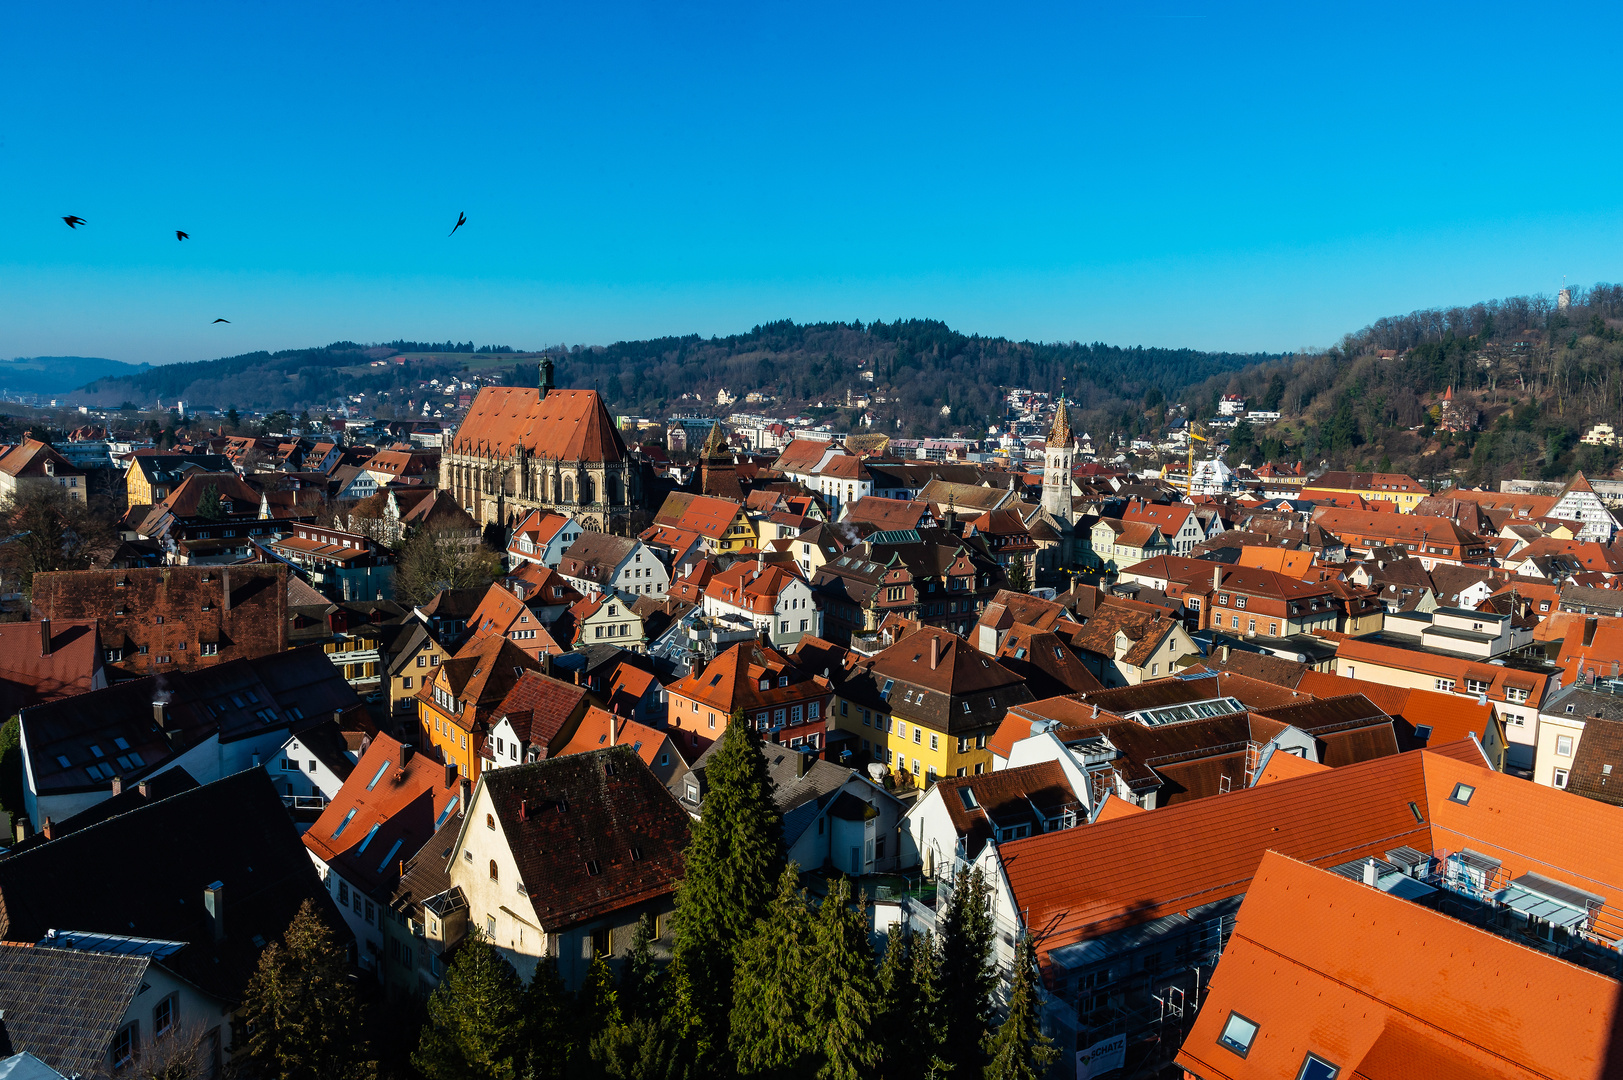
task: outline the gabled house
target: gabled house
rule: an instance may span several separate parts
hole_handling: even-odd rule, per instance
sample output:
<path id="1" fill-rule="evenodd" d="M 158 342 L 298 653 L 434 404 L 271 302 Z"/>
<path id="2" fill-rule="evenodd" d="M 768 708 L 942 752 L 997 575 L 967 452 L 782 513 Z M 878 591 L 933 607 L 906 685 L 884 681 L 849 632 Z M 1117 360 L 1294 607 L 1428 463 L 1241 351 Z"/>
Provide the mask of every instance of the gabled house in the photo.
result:
<path id="1" fill-rule="evenodd" d="M 485 769 L 503 767 L 546 759 L 559 753 L 572 738 L 596 700 L 585 687 L 556 678 L 545 672 L 525 671 L 492 712 L 489 729 L 481 755 L 481 767 Z"/>
<path id="2" fill-rule="evenodd" d="M 470 641 L 478 641 L 491 636 L 504 637 L 533 658 L 565 652 L 568 648 L 553 637 L 539 609 L 546 607 L 538 589 L 534 607 L 500 583 L 491 583 L 484 598 L 469 620 Z"/>
<path id="3" fill-rule="evenodd" d="M 705 587 L 702 606 L 705 614 L 715 618 L 729 619 L 754 628 L 774 647 L 791 647 L 803 634 L 822 635 L 822 621 L 813 599 L 810 586 L 794 570 L 778 564 L 768 564 L 758 557 L 755 562 L 739 561 L 713 576 Z"/>
<path id="4" fill-rule="evenodd" d="M 630 747 L 674 797 L 680 798 L 684 790 L 683 783 L 688 773 L 688 764 L 672 737 L 663 729 L 648 726 L 596 706 L 590 706 L 573 734 L 557 755 L 586 753 L 622 745 Z"/>
<path id="5" fill-rule="evenodd" d="M 599 644 L 611 644 L 640 651 L 647 647 L 647 637 L 642 618 L 630 603 L 614 594 L 594 592 L 572 605 L 567 612 L 574 630 L 571 646 L 578 648 Z"/>
<path id="6" fill-rule="evenodd" d="M 530 512 L 513 530 L 507 549 L 509 555 L 515 559 L 554 568 L 558 567 L 567 548 L 576 541 L 584 530 L 568 511 L 545 511 L 537 509 Z"/>
<path id="7" fill-rule="evenodd" d="M 665 954 L 671 940 L 669 916 L 688 838 L 688 816 L 630 746 L 620 746 L 493 770 L 479 779 L 448 861 L 450 882 L 465 898 L 468 922 L 481 930 L 528 981 L 543 954 L 554 958 L 566 988 L 578 989 L 595 954 L 616 962 L 629 951 L 637 923 L 644 914 L 655 920 L 656 955 Z"/>
<path id="8" fill-rule="evenodd" d="M 643 595 L 664 596 L 671 581 L 666 568 L 649 547 L 637 539 L 596 532 L 582 532 L 565 552 L 558 566 L 558 574 L 581 593 L 607 592 L 628 600 Z"/>
<path id="9" fill-rule="evenodd" d="M 342 730 L 333 720 L 327 720 L 289 737 L 278 753 L 264 762 L 264 767 L 281 793 L 285 804 L 292 810 L 321 811 L 338 794 L 370 740 L 363 732 Z"/>
<path id="10" fill-rule="evenodd" d="M 671 492 L 654 517 L 654 527 L 667 526 L 700 535 L 705 554 L 753 550 L 759 541 L 754 526 L 743 503 L 734 500 L 681 492 Z"/>
<path id="11" fill-rule="evenodd" d="M 381 733 L 374 737 L 331 802 L 302 837 L 321 880 L 326 884 L 357 944 L 357 966 L 377 974 L 384 961 L 385 926 L 396 885 L 404 871 L 404 861 L 413 857 L 459 808 L 462 792 L 455 766 L 434 761 L 429 755 L 415 753 L 415 748 Z"/>
<path id="12" fill-rule="evenodd" d="M 138 453 L 132 457 L 124 475 L 126 506 L 149 506 L 164 501 L 176 486 L 192 472 L 223 474 L 235 474 L 228 458 L 219 454 Z"/>
<path id="13" fill-rule="evenodd" d="M 417 695 L 419 723 L 424 747 L 431 747 L 442 762 L 454 764 L 461 775 L 477 780 L 482 760 L 487 756 L 483 744 L 502 702 L 527 672 L 539 671 L 542 665 L 504 637 L 492 636 L 465 644 L 454 657 L 441 663 L 420 686 Z"/>
<path id="14" fill-rule="evenodd" d="M 52 447 L 25 434 L 23 440 L 0 455 L 0 500 L 10 500 L 29 487 L 49 486 L 59 488 L 69 500 L 85 505 L 87 498 L 85 473 Z"/>
<path id="15" fill-rule="evenodd" d="M 745 720 L 770 739 L 794 747 L 806 745 L 819 752 L 827 746 L 827 719 L 832 689 L 829 679 L 798 666 L 790 657 L 754 641 L 744 641 L 727 649 L 701 669 L 696 669 L 667 687 L 668 724 L 680 749 L 693 757 L 722 736 L 733 713 L 741 712 Z"/>
<path id="16" fill-rule="evenodd" d="M 388 689 L 391 716 L 416 716 L 416 695 L 424 681 L 431 679 L 435 671 L 451 654 L 440 642 L 424 619 L 412 619 L 403 634 L 396 640 L 387 665 Z"/>
<path id="17" fill-rule="evenodd" d="M 923 866 L 927 875 L 955 860 L 972 861 L 984 846 L 1085 824 L 1089 817 L 1089 792 L 1085 775 L 1069 757 L 1056 757 L 1048 761 L 971 776 L 944 778 L 908 808 L 902 827 L 906 863 Z"/>
<path id="18" fill-rule="evenodd" d="M 1129 685 L 1171 674 L 1178 659 L 1199 651 L 1182 622 L 1162 609 L 1130 601 L 1110 599 L 1101 603 L 1078 631 L 1068 634 L 1071 647 L 1080 655 L 1089 673 L 1107 687 Z"/>

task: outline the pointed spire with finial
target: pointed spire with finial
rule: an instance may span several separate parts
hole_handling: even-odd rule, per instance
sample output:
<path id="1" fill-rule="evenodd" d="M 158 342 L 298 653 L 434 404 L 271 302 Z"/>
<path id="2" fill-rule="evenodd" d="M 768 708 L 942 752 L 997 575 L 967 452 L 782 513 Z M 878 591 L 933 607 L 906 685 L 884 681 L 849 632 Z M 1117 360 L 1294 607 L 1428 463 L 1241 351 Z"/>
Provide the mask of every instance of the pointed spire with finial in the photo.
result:
<path id="1" fill-rule="evenodd" d="M 1062 385 L 1060 397 L 1056 409 L 1055 420 L 1047 437 L 1046 444 L 1051 447 L 1057 446 L 1064 447 L 1069 447 L 1073 440 L 1068 418 L 1068 409 L 1064 386 L 1065 380 L 1062 374 Z"/>

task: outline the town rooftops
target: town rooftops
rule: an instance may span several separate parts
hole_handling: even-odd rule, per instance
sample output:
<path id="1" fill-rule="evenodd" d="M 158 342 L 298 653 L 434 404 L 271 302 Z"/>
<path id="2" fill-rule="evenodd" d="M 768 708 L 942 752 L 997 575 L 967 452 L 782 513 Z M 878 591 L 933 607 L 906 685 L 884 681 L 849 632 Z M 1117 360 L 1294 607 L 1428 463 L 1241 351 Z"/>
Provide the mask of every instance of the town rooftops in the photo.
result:
<path id="1" fill-rule="evenodd" d="M 1339 1076 L 1386 1080 L 1408 1077 L 1539 1077 L 1578 1080 L 1617 1075 L 1623 1052 L 1617 1044 L 1619 985 L 1614 980 L 1358 881 L 1272 851 L 1262 855 L 1205 999 L 1176 1062 L 1201 1080 Z"/>
<path id="2" fill-rule="evenodd" d="M 1475 746 L 1452 745 L 1395 755 L 1182 804 L 1119 820 L 1007 843 L 1000 851 L 1016 907 L 1046 933 L 1040 949 L 1047 962 L 1069 967 L 1067 950 L 1106 933 L 1168 915 L 1181 913 L 1245 894 L 1265 850 L 1331 867 L 1405 846 L 1424 852 L 1455 852 L 1467 847 L 1501 863 L 1511 878 L 1530 871 L 1599 896 L 1594 932 L 1610 940 L 1623 936 L 1623 853 L 1590 840 L 1623 825 L 1623 810 L 1499 773 L 1468 760 L 1481 754 Z"/>
<path id="3" fill-rule="evenodd" d="M 49 445 L 34 439 L 27 437 L 0 457 L 0 471 L 19 478 L 40 478 L 62 476 L 84 477 L 84 473 Z"/>
<path id="4" fill-rule="evenodd" d="M 1060 819 L 1068 810 L 1083 816 L 1086 812 L 1083 793 L 1073 791 L 1059 761 L 1049 761 L 971 776 L 942 778 L 936 787 L 957 834 L 965 840 L 965 857 L 973 859 L 985 842 L 1003 832 L 1029 827 L 1031 833 L 1043 833 L 1046 822 Z"/>
<path id="5" fill-rule="evenodd" d="M 0 704 L 9 716 L 23 707 L 86 692 L 91 689 L 102 666 L 102 652 L 95 620 L 38 621 L 0 625 Z"/>
<path id="6" fill-rule="evenodd" d="M 51 1066 L 51 1070 L 17 1072 L 17 1080 L 61 1080 L 65 1077 L 98 1077 L 107 1075 L 108 1050 L 132 1003 L 145 988 L 144 977 L 153 959 L 149 956 L 13 945 L 0 948 L 0 1009 L 4 1014 L 5 1054 L 20 1050 Z M 8 1057 L 0 1065 L 0 1079 L 13 1080 L 8 1065 L 16 1059 Z"/>
<path id="7" fill-rule="evenodd" d="M 0 937 L 9 942 L 39 942 L 53 928 L 188 943 L 164 961 L 166 968 L 226 1002 L 237 1003 L 266 943 L 280 940 L 303 901 L 312 901 L 344 942 L 349 936 L 265 769 L 253 768 L 155 802 L 0 861 Z M 214 923 L 205 905 L 205 891 L 217 882 L 223 886 L 224 925 Z M 116 884 L 109 879 L 109 867 L 118 867 Z"/>
<path id="8" fill-rule="evenodd" d="M 689 817 L 629 745 L 615 747 L 483 772 L 479 783 L 489 796 L 536 914 L 548 933 L 673 893 L 680 879 L 683 853 L 689 834 Z"/>
<path id="9" fill-rule="evenodd" d="M 567 740 L 569 733 L 565 729 L 579 711 L 582 703 L 589 695 L 586 688 L 528 669 L 519 675 L 492 713 L 493 720 L 506 719 L 513 728 L 515 736 L 527 745 L 545 748 L 551 753 L 559 752 L 552 744 L 562 734 Z"/>

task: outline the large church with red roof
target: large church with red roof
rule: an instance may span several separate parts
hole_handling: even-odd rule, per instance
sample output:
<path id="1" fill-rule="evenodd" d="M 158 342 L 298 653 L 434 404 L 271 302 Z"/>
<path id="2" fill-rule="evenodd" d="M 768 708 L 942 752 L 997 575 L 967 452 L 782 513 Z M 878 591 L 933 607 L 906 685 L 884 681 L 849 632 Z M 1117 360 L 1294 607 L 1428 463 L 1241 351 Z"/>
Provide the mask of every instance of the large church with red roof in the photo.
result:
<path id="1" fill-rule="evenodd" d="M 487 387 L 480 389 L 445 456 L 443 481 L 461 506 L 480 523 L 510 526 L 535 509 L 566 511 L 588 529 L 625 534 L 633 524 L 632 515 L 641 503 L 640 473 L 601 397 L 595 391 L 553 389 L 551 361 L 543 360 L 539 388 Z"/>

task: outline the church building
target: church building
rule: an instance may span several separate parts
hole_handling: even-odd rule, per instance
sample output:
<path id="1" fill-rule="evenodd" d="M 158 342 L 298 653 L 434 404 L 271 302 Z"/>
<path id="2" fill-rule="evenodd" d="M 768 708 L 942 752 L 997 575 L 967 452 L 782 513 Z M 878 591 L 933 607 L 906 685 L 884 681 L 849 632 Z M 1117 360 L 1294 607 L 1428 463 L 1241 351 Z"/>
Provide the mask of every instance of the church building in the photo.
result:
<path id="1" fill-rule="evenodd" d="M 553 389 L 551 359 L 542 359 L 539 388 L 484 387 L 476 395 L 442 462 L 442 483 L 477 522 L 510 527 L 534 510 L 566 512 L 587 529 L 624 535 L 633 524 L 632 515 L 642 498 L 639 470 L 597 391 Z"/>

